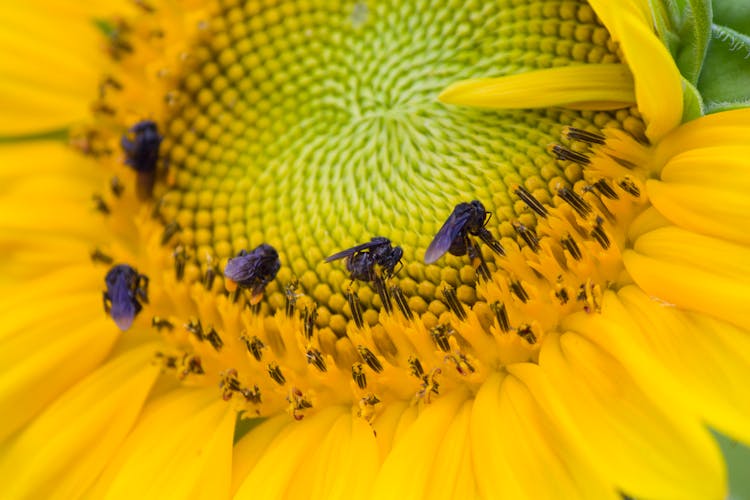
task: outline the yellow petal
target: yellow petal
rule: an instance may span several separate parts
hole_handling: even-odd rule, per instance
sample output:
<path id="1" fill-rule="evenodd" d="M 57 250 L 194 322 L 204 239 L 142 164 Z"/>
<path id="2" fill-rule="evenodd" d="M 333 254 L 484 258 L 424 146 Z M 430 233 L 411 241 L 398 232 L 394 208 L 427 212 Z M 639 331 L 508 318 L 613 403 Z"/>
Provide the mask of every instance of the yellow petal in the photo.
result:
<path id="1" fill-rule="evenodd" d="M 133 350 L 109 362 L 65 393 L 51 405 L 3 450 L 0 462 L 0 476 L 14 479 L 0 483 L 0 496 L 7 498 L 77 498 L 88 488 L 124 439 L 134 423 L 158 372 L 156 365 L 150 362 L 155 348 L 151 345 Z"/>
<path id="2" fill-rule="evenodd" d="M 626 65 L 619 64 L 587 64 L 538 70 L 497 78 L 485 78 L 460 81 L 451 85 L 441 92 L 438 98 L 442 103 L 489 108 L 517 109 L 556 106 L 564 106 L 576 109 L 615 109 L 630 106 L 635 102 L 632 77 Z"/>
<path id="3" fill-rule="evenodd" d="M 623 261 L 628 272 L 639 286 L 649 295 L 680 307 L 704 313 L 733 323 L 745 329 L 750 329 L 750 317 L 747 313 L 747 299 L 750 295 L 750 250 L 746 247 L 689 231 L 672 226 L 660 228 L 640 236 L 635 242 L 633 250 L 623 251 Z"/>
<path id="4" fill-rule="evenodd" d="M 236 443 L 233 449 L 232 472 L 232 484 L 231 493 L 233 497 L 247 475 L 261 458 L 273 440 L 288 426 L 294 424 L 287 414 L 281 414 L 264 421 L 252 430 Z"/>
<path id="5" fill-rule="evenodd" d="M 242 482 L 237 491 L 234 499 L 283 498 L 291 482 L 296 479 L 294 475 L 302 461 L 314 454 L 315 448 L 321 436 L 325 435 L 335 421 L 348 410 L 341 407 L 329 407 L 313 415 L 306 416 L 303 420 L 286 426 L 276 437 L 268 447 L 267 450 Z"/>
<path id="6" fill-rule="evenodd" d="M 652 142 L 656 142 L 680 123 L 683 109 L 681 78 L 679 71 L 669 52 L 654 32 L 650 14 L 642 1 L 630 1 L 590 0 L 589 3 L 620 47 L 634 80 L 636 101 L 647 125 L 646 135 Z"/>
<path id="7" fill-rule="evenodd" d="M 325 434 L 318 437 L 318 443 L 301 464 L 284 496 L 288 498 L 332 499 L 337 498 L 345 499 L 369 498 L 372 484 L 380 465 L 378 447 L 373 430 L 366 421 L 349 413 L 342 413 Z"/>
<path id="8" fill-rule="evenodd" d="M 568 415 L 564 422 L 577 442 L 585 443 L 582 449 L 599 470 L 623 492 L 637 498 L 721 498 L 726 493 L 726 480 L 720 453 L 707 431 L 692 416 L 679 413 L 682 407 L 653 399 L 647 395 L 618 361 L 585 336 L 597 337 L 604 327 L 618 329 L 617 334 L 627 336 L 629 331 L 618 322 L 607 323 L 604 318 L 582 314 L 569 318 L 570 326 L 586 333 L 568 333 L 546 337 L 540 356 L 540 366 L 547 374 L 556 396 Z"/>
<path id="9" fill-rule="evenodd" d="M 673 307 L 667 307 L 650 299 L 637 287 L 631 286 L 620 291 L 618 295 L 631 316 L 638 324 L 642 333 L 638 336 L 665 368 L 656 374 L 651 367 L 641 377 L 660 384 L 666 384 L 665 378 L 672 379 L 666 389 L 668 393 L 681 398 L 698 414 L 703 416 L 707 424 L 736 439 L 750 443 L 750 401 L 747 397 L 747 381 L 750 376 L 750 333 L 706 317 L 699 322 L 689 315 Z M 643 364 L 633 363 L 634 370 Z"/>
<path id="10" fill-rule="evenodd" d="M 531 393 L 529 388 L 515 375 L 503 377 L 499 374 L 492 374 L 482 386 L 475 400 L 471 422 L 471 436 L 473 460 L 478 488 L 483 498 L 617 498 L 614 490 L 609 488 L 596 474 L 594 470 L 583 463 L 569 441 L 558 432 L 555 424 L 541 408 L 536 400 L 539 395 Z M 525 378 L 531 375 L 519 365 L 516 373 Z"/>
<path id="11" fill-rule="evenodd" d="M 402 435 L 396 438 L 393 449 L 387 457 L 376 480 L 372 494 L 372 498 L 424 498 L 431 478 L 432 467 L 444 435 L 468 395 L 460 390 L 455 390 L 450 393 L 435 399 L 421 411 L 417 418 Z"/>
<path id="12" fill-rule="evenodd" d="M 14 313 L 0 339 L 0 364 L 3 368 L 3 375 L 0 379 L 0 412 L 3 416 L 3 424 L 0 428 L 0 441 L 16 430 L 77 381 L 84 377 L 100 363 L 111 349 L 119 335 L 117 329 L 101 310 L 101 293 L 89 293 L 69 296 L 59 296 L 51 295 L 42 299 L 45 307 L 40 307 L 39 303 L 29 303 L 13 308 Z"/>
<path id="13" fill-rule="evenodd" d="M 180 388 L 148 404 L 135 427 L 88 495 L 94 498 L 228 498 L 230 489 L 231 479 L 232 436 L 234 431 L 235 413 L 226 402 L 222 400 L 215 389 L 194 389 Z"/>

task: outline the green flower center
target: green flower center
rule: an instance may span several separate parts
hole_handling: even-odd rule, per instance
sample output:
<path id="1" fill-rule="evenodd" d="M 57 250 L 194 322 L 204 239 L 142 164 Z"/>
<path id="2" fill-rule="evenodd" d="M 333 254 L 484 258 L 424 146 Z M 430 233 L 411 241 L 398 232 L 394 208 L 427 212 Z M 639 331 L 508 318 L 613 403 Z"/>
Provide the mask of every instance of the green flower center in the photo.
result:
<path id="1" fill-rule="evenodd" d="M 214 15 L 191 50 L 179 90 L 180 107 L 167 122 L 163 147 L 174 175 L 174 185 L 164 198 L 163 213 L 181 226 L 180 240 L 203 271 L 213 264 L 218 269 L 241 250 L 268 243 L 279 251 L 282 267 L 275 281 L 268 285 L 263 306 L 271 311 L 284 307 L 286 285 L 298 279 L 300 291 L 315 300 L 318 324 L 342 335 L 352 315 L 345 293 L 351 283 L 343 261 L 323 263 L 326 256 L 382 235 L 404 249 L 403 266 L 396 277 L 413 311 L 437 317 L 447 309 L 440 292 L 442 282 L 452 286 L 466 305 L 475 303 L 475 269 L 467 257 L 445 256 L 434 265 L 423 265 L 424 251 L 457 203 L 479 199 L 493 215 L 487 227 L 496 238 L 509 237 L 522 241 L 511 222 L 516 220 L 533 227 L 534 217 L 514 193 L 515 186 L 523 185 L 543 203 L 550 203 L 556 185 L 571 186 L 582 177 L 578 164 L 562 164 L 547 152 L 548 144 L 559 141 L 562 127 L 597 128 L 622 122 L 626 114 L 577 112 L 558 109 L 498 112 L 456 108 L 438 103 L 435 96 L 450 83 L 466 78 L 494 76 L 573 63 L 618 61 L 613 44 L 587 4 L 573 1 L 533 2 L 518 6 L 513 2 L 393 2 L 250 2 L 240 7 L 230 0 Z M 380 299 L 369 286 L 358 287 L 366 323 L 376 323 Z M 486 252 L 489 267 L 494 270 L 493 255 Z"/>

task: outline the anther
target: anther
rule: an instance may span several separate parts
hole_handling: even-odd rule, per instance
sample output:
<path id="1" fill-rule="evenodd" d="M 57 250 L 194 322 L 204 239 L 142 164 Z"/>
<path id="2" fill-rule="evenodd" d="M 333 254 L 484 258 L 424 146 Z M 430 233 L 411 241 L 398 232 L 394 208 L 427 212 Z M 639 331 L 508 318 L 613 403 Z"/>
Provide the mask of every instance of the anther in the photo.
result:
<path id="1" fill-rule="evenodd" d="M 618 186 L 626 192 L 636 198 L 640 197 L 640 190 L 634 182 L 628 178 L 624 178 L 618 182 Z"/>
<path id="2" fill-rule="evenodd" d="M 245 388 L 241 389 L 240 392 L 245 399 L 249 402 L 257 405 L 262 402 L 261 393 L 259 387 L 256 385 L 254 385 L 252 390 Z"/>
<path id="3" fill-rule="evenodd" d="M 148 13 L 152 13 L 155 12 L 155 8 L 144 0 L 132 0 L 135 4 L 143 10 Z"/>
<path id="4" fill-rule="evenodd" d="M 581 260 L 582 256 L 580 249 L 572 236 L 568 234 L 567 236 L 561 239 L 561 243 L 563 246 L 571 255 L 575 260 Z"/>
<path id="5" fill-rule="evenodd" d="M 509 286 L 511 291 L 525 304 L 529 299 L 528 293 L 526 291 L 523 287 L 521 283 L 517 281 L 511 281 Z"/>
<path id="6" fill-rule="evenodd" d="M 312 408 L 312 404 L 308 400 L 304 398 L 302 391 L 297 388 L 292 388 L 292 389 L 287 397 L 287 400 L 290 404 L 291 413 L 294 419 L 298 421 L 303 419 L 304 415 L 297 413 L 306 409 Z"/>
<path id="7" fill-rule="evenodd" d="M 495 314 L 498 325 L 502 332 L 507 333 L 510 329 L 510 324 L 505 304 L 498 301 L 496 301 L 489 305 L 490 307 Z"/>
<path id="8" fill-rule="evenodd" d="M 581 218 L 586 218 L 592 211 L 592 207 L 579 195 L 572 190 L 566 187 L 562 187 L 558 189 L 557 194 L 575 210 Z"/>
<path id="9" fill-rule="evenodd" d="M 321 352 L 318 349 L 311 348 L 306 351 L 306 357 L 308 364 L 311 364 L 316 367 L 319 371 L 323 372 L 327 372 L 327 367 L 324 359 Z"/>
<path id="10" fill-rule="evenodd" d="M 222 339 L 214 327 L 211 327 L 207 334 L 206 332 L 205 338 L 212 346 L 217 352 L 220 351 L 224 344 Z"/>
<path id="11" fill-rule="evenodd" d="M 398 285 L 394 285 L 390 287 L 391 294 L 399 308 L 404 317 L 409 320 L 413 320 L 414 316 L 412 311 L 407 301 L 402 289 Z"/>
<path id="12" fill-rule="evenodd" d="M 156 352 L 155 357 L 161 360 L 165 369 L 176 369 L 177 365 L 177 357 L 172 355 L 168 355 L 161 352 Z"/>
<path id="13" fill-rule="evenodd" d="M 205 339 L 203 328 L 200 320 L 196 319 L 190 319 L 185 326 L 186 330 L 193 335 L 200 341 L 206 340 Z"/>
<path id="14" fill-rule="evenodd" d="M 456 291 L 452 286 L 446 285 L 442 291 L 445 302 L 454 314 L 462 321 L 466 320 L 467 316 L 465 310 L 463 306 L 458 299 Z"/>
<path id="15" fill-rule="evenodd" d="M 391 315 L 393 311 L 393 307 L 390 295 L 388 290 L 386 286 L 385 280 L 382 275 L 378 274 L 374 277 L 373 283 L 376 290 L 379 296 L 384 309 L 387 314 Z"/>
<path id="16" fill-rule="evenodd" d="M 595 182 L 593 186 L 596 190 L 606 198 L 614 200 L 619 199 L 619 197 L 616 192 L 609 184 L 606 180 L 602 178 Z"/>
<path id="17" fill-rule="evenodd" d="M 363 370 L 363 366 L 360 362 L 355 362 L 351 368 L 352 373 L 352 377 L 355 382 L 360 389 L 364 389 L 367 387 L 367 383 L 366 376 Z"/>
<path id="18" fill-rule="evenodd" d="M 383 366 L 374 354 L 366 347 L 358 344 L 357 349 L 362 359 L 371 369 L 377 373 L 382 372 Z"/>
<path id="19" fill-rule="evenodd" d="M 175 275 L 177 281 L 181 281 L 184 276 L 185 267 L 187 262 L 187 253 L 185 247 L 181 245 L 178 245 L 173 252 Z"/>
<path id="20" fill-rule="evenodd" d="M 175 220 L 166 224 L 163 231 L 161 241 L 161 246 L 166 246 L 175 235 L 182 230 L 181 226 Z"/>
<path id="21" fill-rule="evenodd" d="M 548 211 L 546 207 L 540 202 L 527 190 L 522 186 L 519 185 L 514 191 L 517 196 L 533 211 L 542 218 L 546 218 L 548 215 Z"/>
<path id="22" fill-rule="evenodd" d="M 557 160 L 565 161 L 565 160 L 573 162 L 583 166 L 589 165 L 591 161 L 586 155 L 573 151 L 561 145 L 557 144 L 553 144 L 549 149 L 551 153 L 555 156 Z"/>
<path id="23" fill-rule="evenodd" d="M 517 233 L 534 253 L 537 253 L 540 249 L 538 237 L 536 235 L 533 229 L 526 226 L 518 222 L 513 222 L 513 228 Z"/>
<path id="24" fill-rule="evenodd" d="M 102 196 L 98 194 L 92 195 L 92 200 L 94 204 L 96 210 L 105 215 L 110 215 L 111 211 L 108 205 L 104 200 Z"/>
<path id="25" fill-rule="evenodd" d="M 421 363 L 419 359 L 413 356 L 408 357 L 408 362 L 410 369 L 410 373 L 417 378 L 421 380 L 424 375 L 424 371 Z"/>
<path id="26" fill-rule="evenodd" d="M 221 373 L 220 376 L 219 388 L 223 389 L 222 397 L 226 402 L 232 398 L 234 392 L 241 392 L 242 387 L 237 377 L 238 374 L 236 369 L 231 368 Z"/>
<path id="27" fill-rule="evenodd" d="M 281 385 L 285 384 L 286 380 L 281 371 L 280 367 L 275 363 L 269 363 L 267 366 L 268 373 L 272 380 L 274 380 L 277 384 Z"/>
<path id="28" fill-rule="evenodd" d="M 579 128 L 569 126 L 565 126 L 562 131 L 563 135 L 572 140 L 583 142 L 590 144 L 596 144 L 601 145 L 605 144 L 605 137 L 599 134 L 590 132 Z"/>
<path id="29" fill-rule="evenodd" d="M 296 304 L 298 296 L 296 292 L 298 285 L 299 284 L 297 280 L 292 280 L 285 288 L 285 313 L 287 318 L 293 318 L 296 307 Z"/>
<path id="30" fill-rule="evenodd" d="M 263 355 L 262 350 L 266 347 L 264 343 L 256 336 L 248 337 L 246 333 L 241 334 L 241 339 L 245 344 L 248 351 L 257 361 L 261 361 Z"/>
<path id="31" fill-rule="evenodd" d="M 107 265 L 111 265 L 114 261 L 112 257 L 102 252 L 99 248 L 95 248 L 90 255 L 92 262 L 96 262 L 101 263 Z"/>
<path id="32" fill-rule="evenodd" d="M 353 320 L 358 328 L 363 328 L 364 324 L 362 313 L 362 306 L 358 296 L 355 291 L 354 293 L 351 289 L 347 291 L 346 295 L 350 308 Z"/>
<path id="33" fill-rule="evenodd" d="M 537 338 L 533 332 L 530 325 L 523 325 L 517 329 L 517 334 L 531 345 L 536 344 Z"/>
<path id="34" fill-rule="evenodd" d="M 439 384 L 436 377 L 442 373 L 441 368 L 434 368 L 429 375 L 424 375 L 422 379 L 422 385 L 416 396 L 418 399 L 422 399 L 426 404 L 430 403 L 432 394 L 439 395 Z"/>
<path id="35" fill-rule="evenodd" d="M 160 332 L 164 330 L 172 331 L 174 328 L 174 324 L 170 321 L 168 319 L 162 318 L 158 316 L 153 316 L 151 324 L 153 328 L 156 328 Z"/>
<path id="36" fill-rule="evenodd" d="M 603 249 L 608 249 L 610 245 L 610 241 L 603 227 L 603 217 L 597 217 L 596 222 L 591 232 L 591 236 L 596 240 Z"/>
<path id="37" fill-rule="evenodd" d="M 125 187 L 117 176 L 112 176 L 110 179 L 110 189 L 114 196 L 118 198 L 121 196 L 124 191 Z"/>
<path id="38" fill-rule="evenodd" d="M 212 257 L 208 256 L 206 260 L 206 270 L 204 274 L 202 282 L 205 289 L 212 290 L 214 282 L 218 272 L 218 268 L 214 262 Z"/>
<path id="39" fill-rule="evenodd" d="M 450 352 L 449 333 L 449 325 L 438 325 L 431 329 L 430 332 L 432 338 L 435 344 L 441 351 L 446 352 Z"/>
<path id="40" fill-rule="evenodd" d="M 180 375 L 180 380 L 184 380 L 188 375 L 192 374 L 197 375 L 201 375 L 206 374 L 202 366 L 201 360 L 199 356 L 188 354 L 183 355 L 182 363 L 183 369 Z"/>
<path id="41" fill-rule="evenodd" d="M 444 361 L 452 361 L 456 366 L 456 370 L 460 375 L 465 376 L 471 373 L 475 373 L 475 368 L 471 365 L 465 355 L 461 353 L 455 354 L 449 354 L 444 357 Z"/>
<path id="42" fill-rule="evenodd" d="M 308 341 L 312 338 L 314 331 L 315 322 L 317 317 L 317 309 L 313 306 L 306 306 L 304 310 L 303 317 L 303 329 L 305 337 Z"/>

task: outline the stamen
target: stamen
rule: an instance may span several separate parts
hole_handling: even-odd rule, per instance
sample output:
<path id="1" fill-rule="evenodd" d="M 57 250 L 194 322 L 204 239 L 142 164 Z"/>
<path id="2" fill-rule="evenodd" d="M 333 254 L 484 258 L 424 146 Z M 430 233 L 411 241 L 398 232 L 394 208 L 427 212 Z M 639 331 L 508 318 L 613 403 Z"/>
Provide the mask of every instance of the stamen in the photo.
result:
<path id="1" fill-rule="evenodd" d="M 490 272 L 486 262 L 479 246 L 475 241 L 471 240 L 469 242 L 468 254 L 480 279 L 484 281 L 489 282 L 491 278 Z"/>
<path id="2" fill-rule="evenodd" d="M 183 356 L 182 363 L 183 369 L 180 375 L 180 379 L 183 380 L 188 376 L 192 374 L 195 375 L 201 375 L 205 374 L 201 361 L 200 357 L 193 355 L 186 354 Z"/>
<path id="3" fill-rule="evenodd" d="M 416 394 L 417 398 L 422 400 L 428 405 L 431 401 L 431 394 L 439 395 L 439 384 L 437 381 L 436 377 L 442 373 L 441 368 L 434 368 L 429 375 L 423 375 L 423 382 L 420 391 Z"/>
<path id="4" fill-rule="evenodd" d="M 352 317 L 356 325 L 360 329 L 364 327 L 364 322 L 362 314 L 362 305 L 357 293 L 349 289 L 346 294 L 347 299 L 351 310 Z"/>
<path id="5" fill-rule="evenodd" d="M 557 160 L 574 162 L 582 166 L 586 166 L 590 165 L 591 161 L 586 155 L 571 150 L 559 144 L 553 144 L 550 148 L 550 152 L 555 156 Z"/>
<path id="6" fill-rule="evenodd" d="M 224 344 L 220 336 L 213 326 L 212 326 L 208 332 L 205 337 L 212 346 L 217 352 L 220 351 Z"/>
<path id="7" fill-rule="evenodd" d="M 624 178 L 618 182 L 618 186 L 626 192 L 636 198 L 640 197 L 640 190 L 634 182 L 628 178 Z"/>
<path id="8" fill-rule="evenodd" d="M 375 289 L 379 296 L 383 307 L 387 314 L 391 315 L 393 311 L 393 307 L 390 295 L 386 286 L 384 278 L 380 275 L 376 275 L 374 281 L 373 281 Z"/>
<path id="9" fill-rule="evenodd" d="M 591 236 L 596 240 L 603 249 L 608 249 L 610 245 L 610 240 L 603 228 L 603 217 L 597 217 L 596 222 L 591 232 Z"/>
<path id="10" fill-rule="evenodd" d="M 101 263 L 107 265 L 111 265 L 114 261 L 112 257 L 102 252 L 99 248 L 95 248 L 90 255 L 92 262 L 96 262 Z"/>
<path id="11" fill-rule="evenodd" d="M 308 341 L 312 339 L 314 331 L 315 321 L 317 317 L 317 309 L 313 306 L 310 307 L 306 306 L 304 310 L 303 319 L 303 325 L 304 333 L 305 337 Z"/>
<path id="12" fill-rule="evenodd" d="M 261 361 L 263 355 L 262 350 L 266 347 L 264 343 L 256 336 L 248 337 L 244 331 L 241 335 L 241 338 L 245 344 L 248 350 L 257 361 Z"/>
<path id="13" fill-rule="evenodd" d="M 110 189 L 114 196 L 118 198 L 121 196 L 124 191 L 125 187 L 117 176 L 112 176 L 110 179 Z"/>
<path id="14" fill-rule="evenodd" d="M 100 194 L 95 194 L 91 196 L 95 206 L 95 210 L 96 210 L 105 215 L 110 215 L 111 211 L 108 205 Z"/>
<path id="15" fill-rule="evenodd" d="M 241 389 L 240 392 L 245 399 L 247 401 L 254 404 L 259 405 L 262 401 L 260 389 L 257 385 L 254 385 L 252 390 L 245 388 Z"/>
<path id="16" fill-rule="evenodd" d="M 174 236 L 183 229 L 181 227 L 176 221 L 172 221 L 165 225 L 162 235 L 161 242 L 161 246 L 166 246 L 172 238 Z"/>
<path id="17" fill-rule="evenodd" d="M 446 303 L 453 313 L 462 321 L 466 320 L 467 316 L 465 310 L 463 306 L 458 299 L 456 291 L 452 286 L 446 285 L 443 289 L 443 295 Z"/>
<path id="18" fill-rule="evenodd" d="M 182 281 L 184 277 L 184 273 L 186 264 L 188 259 L 186 250 L 184 246 L 178 245 L 174 250 L 172 255 L 174 259 L 175 275 L 177 281 Z"/>
<path id="19" fill-rule="evenodd" d="M 414 319 L 413 313 L 401 288 L 397 285 L 393 285 L 390 289 L 393 297 L 401 312 L 405 318 L 411 321 Z"/>
<path id="20" fill-rule="evenodd" d="M 327 367 L 324 359 L 321 352 L 318 349 L 311 348 L 306 351 L 306 358 L 308 363 L 316 367 L 319 371 L 323 372 L 327 372 Z"/>
<path id="21" fill-rule="evenodd" d="M 430 330 L 431 337 L 436 345 L 441 351 L 446 352 L 450 352 L 450 344 L 448 339 L 450 327 L 446 325 L 437 325 Z"/>
<path id="22" fill-rule="evenodd" d="M 269 363 L 267 366 L 267 370 L 269 375 L 277 384 L 282 385 L 286 384 L 286 379 L 282 373 L 280 367 L 275 363 Z"/>
<path id="23" fill-rule="evenodd" d="M 523 287 L 521 283 L 517 281 L 511 281 L 509 286 L 511 291 L 525 304 L 529 299 L 528 293 L 526 291 Z"/>
<path id="24" fill-rule="evenodd" d="M 160 333 L 162 330 L 173 331 L 174 329 L 174 324 L 170 321 L 168 319 L 162 318 L 158 316 L 152 316 L 152 327 L 157 329 Z"/>
<path id="25" fill-rule="evenodd" d="M 575 260 L 579 261 L 583 258 L 580 250 L 577 244 L 573 238 L 569 233 L 567 236 L 561 239 L 561 243 L 565 249 L 569 250 L 568 251 Z"/>
<path id="26" fill-rule="evenodd" d="M 537 339 L 536 335 L 533 332 L 530 325 L 523 325 L 517 329 L 517 333 L 518 335 L 532 345 L 536 343 Z"/>
<path id="27" fill-rule="evenodd" d="M 593 184 L 594 188 L 604 196 L 609 199 L 614 200 L 620 199 L 616 192 L 609 184 L 606 179 L 601 178 Z"/>
<path id="28" fill-rule="evenodd" d="M 383 366 L 374 354 L 366 347 L 358 344 L 357 349 L 364 362 L 374 371 L 377 373 L 383 372 Z"/>
<path id="29" fill-rule="evenodd" d="M 514 222 L 513 227 L 518 234 L 526 243 L 533 252 L 537 253 L 540 248 L 539 244 L 539 240 L 535 233 L 533 229 L 529 228 L 522 224 L 518 222 Z"/>
<path id="30" fill-rule="evenodd" d="M 585 218 L 592 213 L 592 207 L 579 195 L 572 190 L 566 187 L 560 187 L 556 193 L 577 212 L 580 217 Z"/>
<path id="31" fill-rule="evenodd" d="M 490 307 L 495 314 L 498 325 L 502 332 L 507 333 L 510 329 L 510 325 L 505 304 L 498 301 L 491 303 Z"/>
<path id="32" fill-rule="evenodd" d="M 563 135 L 572 140 L 584 142 L 590 144 L 605 145 L 605 137 L 599 134 L 591 132 L 579 128 L 568 126 L 564 126 L 562 132 Z"/>
<path id="33" fill-rule="evenodd" d="M 538 215 L 543 218 L 547 218 L 549 213 L 546 207 L 539 202 L 531 193 L 522 186 L 519 185 L 514 191 L 519 198 L 533 211 Z"/>
<path id="34" fill-rule="evenodd" d="M 298 285 L 298 280 L 294 280 L 288 284 L 285 289 L 285 314 L 287 318 L 293 318 L 296 307 L 296 304 L 298 296 L 296 292 Z"/>
<path id="35" fill-rule="evenodd" d="M 411 374 L 421 380 L 424 375 L 424 371 L 421 363 L 418 358 L 412 356 L 408 357 L 408 363 L 410 367 Z"/>
<path id="36" fill-rule="evenodd" d="M 204 341 L 205 339 L 203 328 L 201 322 L 197 319 L 191 318 L 185 326 L 186 330 L 197 338 L 198 341 Z"/>
<path id="37" fill-rule="evenodd" d="M 292 389 L 287 397 L 287 400 L 290 404 L 291 411 L 290 412 L 294 419 L 298 421 L 303 419 L 304 415 L 297 413 L 306 409 L 312 408 L 312 404 L 305 398 L 301 390 L 296 388 L 292 388 Z"/>
<path id="38" fill-rule="evenodd" d="M 351 368 L 352 373 L 352 377 L 355 382 L 360 389 L 364 389 L 367 387 L 367 383 L 366 376 L 363 370 L 363 366 L 360 362 L 355 362 Z"/>

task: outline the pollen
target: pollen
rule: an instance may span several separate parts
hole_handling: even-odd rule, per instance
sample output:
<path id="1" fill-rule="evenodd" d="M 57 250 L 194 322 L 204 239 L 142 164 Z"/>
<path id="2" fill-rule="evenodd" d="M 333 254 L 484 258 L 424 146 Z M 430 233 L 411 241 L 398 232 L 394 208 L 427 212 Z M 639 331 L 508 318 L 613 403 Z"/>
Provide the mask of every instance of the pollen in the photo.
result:
<path id="1" fill-rule="evenodd" d="M 619 61 L 616 47 L 586 4 L 565 1 L 543 10 L 522 8 L 507 2 L 433 5 L 428 2 L 225 2 L 194 14 L 199 21 L 189 41 L 176 52 L 168 44 L 168 29 L 158 38 L 158 10 L 143 11 L 141 24 L 126 19 L 112 44 L 112 56 L 124 74 L 107 77 L 97 104 L 102 123 L 74 137 L 80 149 L 121 166 L 107 193 L 94 200 L 123 241 L 93 252 L 92 259 L 110 264 L 121 257 L 150 279 L 150 302 L 139 315 L 164 343 L 154 360 L 183 384 L 216 386 L 217 395 L 251 417 L 286 412 L 296 421 L 328 404 L 345 404 L 370 424 L 391 401 L 423 405 L 460 386 L 473 392 L 493 372 L 514 361 L 537 362 L 540 345 L 566 315 L 581 311 L 597 315 L 603 292 L 623 278 L 620 255 L 627 225 L 643 208 L 641 159 L 647 156 L 642 123 L 635 109 L 601 112 L 556 109 L 503 111 L 458 108 L 437 102 L 439 92 L 454 81 L 578 63 Z M 129 102 L 127 68 L 156 66 L 163 51 L 176 59 L 157 71 L 157 82 L 145 102 Z M 473 207 L 479 216 L 449 234 L 444 252 L 425 254 L 459 207 Z M 125 235 L 137 233 L 137 245 Z"/>

